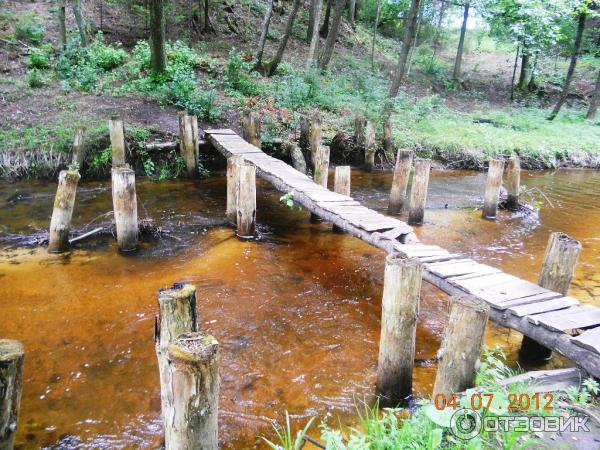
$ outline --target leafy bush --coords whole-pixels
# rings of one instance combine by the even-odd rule
[[[44,78],[41,70],[36,68],[32,68],[27,71],[27,82],[30,88],[39,88],[44,86]]]
[[[39,48],[33,48],[29,56],[27,64],[30,69],[48,69],[50,66],[50,55],[53,47],[49,44],[45,44]]]
[[[103,33],[99,32],[90,46],[89,51],[89,63],[93,66],[106,71],[111,70],[123,64],[127,57],[127,52],[118,46],[108,45],[104,43]]]
[[[244,95],[251,96],[260,95],[262,91],[259,84],[251,63],[244,60],[242,53],[233,49],[229,52],[229,56],[225,72],[225,79],[227,87]]]
[[[41,44],[44,38],[44,34],[45,30],[38,17],[34,15],[24,15],[16,22],[14,34],[16,40],[24,41],[30,44],[37,45]]]

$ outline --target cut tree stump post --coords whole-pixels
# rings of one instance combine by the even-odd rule
[[[173,409],[173,396],[171,378],[171,372],[169,368],[168,353],[169,344],[182,334],[198,331],[198,325],[196,303],[196,286],[185,283],[175,283],[171,288],[158,290],[158,302],[159,312],[156,319],[155,332],[155,349],[158,361],[161,391],[161,407],[165,428],[165,435],[168,425],[165,413]]]
[[[195,144],[194,133],[192,116],[190,116],[184,112],[180,112],[178,116],[179,130],[180,154],[186,165],[186,175],[191,178],[196,176],[197,171],[196,152]]]
[[[112,169],[112,190],[113,208],[116,227],[117,238],[119,249],[124,252],[132,251],[137,249],[138,239],[137,200],[136,196],[135,173],[133,170],[127,167],[118,167]]]
[[[366,120],[363,115],[357,115],[355,118],[354,134],[354,138],[357,149],[360,152],[365,150],[366,148],[365,134],[366,128]]]
[[[314,163],[313,180],[318,184],[326,188],[328,185],[329,163],[330,151],[330,147],[321,145],[318,148],[314,157]],[[311,223],[319,223],[323,220],[317,215],[311,212],[310,219]]]
[[[78,170],[62,170],[59,175],[58,186],[55,198],[49,233],[49,240],[48,251],[51,253],[60,253],[69,249],[69,234],[76,195],[77,186],[80,176]]]
[[[242,135],[244,140],[257,147],[261,149],[261,137],[260,118],[258,112],[250,110],[246,110],[242,117]]]
[[[377,390],[382,406],[396,406],[404,401],[412,393],[412,385],[416,332],[422,276],[422,266],[419,260],[415,258],[409,258],[400,254],[389,254],[386,259],[382,305],[381,332],[377,376]]]
[[[15,340],[5,339],[0,339],[0,449],[5,450],[12,450],[14,447],[14,443],[18,422],[21,397],[22,393],[23,379],[24,348],[21,342]]]
[[[299,120],[299,127],[300,131],[299,142],[300,147],[304,155],[308,154],[310,147],[310,122],[306,116],[301,116]]]
[[[199,135],[198,120],[197,116],[190,116],[191,123],[192,129],[192,139],[194,151],[195,159],[195,175],[198,171],[199,155],[199,139],[200,141]]]
[[[75,134],[73,144],[73,148],[72,163],[76,164],[78,170],[80,170],[83,164],[85,157],[85,133],[86,127],[82,126],[78,126],[75,131]]]
[[[187,333],[178,337],[169,345],[168,355],[173,391],[173,406],[164,411],[165,419],[165,445],[167,450],[191,449],[206,450],[218,450],[218,407],[219,385],[219,344],[214,337],[196,333]]]
[[[427,159],[415,158],[415,171],[411,190],[409,216],[408,221],[409,225],[422,225],[424,218],[424,213],[426,204],[429,178],[430,175],[431,161]]]
[[[489,219],[494,220],[496,216],[503,174],[504,165],[504,161],[500,160],[490,160],[489,164],[486,189],[485,191],[483,212],[482,215],[484,219]]]
[[[243,158],[238,155],[236,156],[232,156],[227,159],[227,199],[226,216],[229,223],[233,225],[237,225],[237,196],[239,188],[239,167],[243,162]]]
[[[393,140],[391,124],[390,118],[388,116],[383,123],[383,147],[385,152],[389,155],[393,155],[396,149]]]
[[[520,160],[518,156],[512,155],[508,161],[506,172],[506,178],[507,200],[506,207],[510,210],[514,211],[518,209],[519,203],[520,179]]]
[[[452,395],[473,387],[477,366],[483,346],[486,326],[489,314],[489,307],[483,302],[472,296],[450,297],[448,322],[445,329],[440,349],[438,353],[438,367],[432,396],[432,400],[439,394],[443,395],[448,400]]]
[[[334,174],[334,190],[335,192],[346,196],[350,196],[351,190],[351,166],[336,166]],[[340,228],[333,224],[333,231],[338,232],[343,232]]]
[[[125,150],[125,140],[123,119],[114,115],[109,121],[108,125],[112,152],[112,168],[126,165]]]
[[[310,147],[311,163],[314,169],[316,170],[316,155],[318,151],[321,146],[322,134],[321,121],[321,117],[319,113],[314,113],[311,119],[310,131],[309,142]]]
[[[539,278],[538,284],[542,287],[566,296],[570,287],[579,255],[582,248],[581,243],[565,234],[560,232],[552,232],[549,238]],[[527,336],[523,336],[520,352],[520,357],[524,360],[531,363],[539,363],[547,361],[551,358],[552,354],[551,350],[541,345]]]
[[[406,201],[406,196],[413,156],[412,151],[408,150],[398,150],[395,164],[388,208],[388,214],[400,214]]]
[[[239,178],[236,209],[237,213],[237,236],[244,239],[249,239],[254,237],[256,224],[256,167],[247,161],[239,165]]]
[[[370,120],[366,122],[365,135],[365,148],[364,152],[365,164],[365,169],[368,171],[372,171],[374,167],[375,163],[376,143],[376,126],[375,121]]]

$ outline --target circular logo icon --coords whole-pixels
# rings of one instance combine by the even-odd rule
[[[451,432],[457,437],[464,440],[472,439],[480,433],[482,426],[481,418],[478,412],[470,409],[459,409],[451,416],[450,426]]]

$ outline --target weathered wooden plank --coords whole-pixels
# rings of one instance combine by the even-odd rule
[[[558,299],[564,297],[563,295],[557,292],[549,291],[534,295],[507,301],[502,304],[502,309],[508,309],[513,307],[541,302],[543,302],[554,299]]]
[[[454,260],[456,261],[446,262],[442,265],[427,265],[427,269],[443,278],[447,278],[451,277],[464,275],[477,272],[480,270],[479,264],[472,260]]]
[[[507,311],[519,317],[528,315],[532,315],[564,309],[579,304],[577,300],[571,297],[560,297],[554,299],[543,301],[539,301],[531,303],[527,303],[512,307]]]
[[[578,336],[572,338],[571,341],[578,346],[599,354],[600,354],[600,327],[597,327],[586,331]]]
[[[565,369],[561,369],[534,371],[524,373],[500,381],[499,386],[508,386],[516,384],[528,384],[528,392],[552,392],[564,390],[572,387],[579,388],[583,379],[588,375],[580,368],[569,368]]]
[[[467,274],[457,276],[452,278],[453,281],[456,281],[472,279],[488,275],[491,275],[501,273],[502,271],[494,267],[483,264],[479,264],[479,270],[475,272]]]
[[[424,263],[428,263],[446,261],[461,258],[462,255],[450,253],[449,253],[445,255],[417,257]],[[424,270],[427,270],[426,266]]]
[[[477,295],[482,289],[509,282],[513,282],[519,278],[503,273],[495,273],[493,274],[485,274],[476,277],[465,279],[458,278],[455,280],[449,280],[450,283],[458,287],[465,292]]]
[[[562,310],[527,316],[528,320],[538,326],[542,326],[553,331],[564,331],[589,327],[600,324],[600,309],[592,306],[583,305],[581,306],[575,306]]]
[[[451,261],[446,261],[430,263],[425,265],[426,268],[439,268],[444,267],[450,265],[466,263],[470,263],[477,264],[474,260],[467,258],[456,258]]]
[[[230,129],[208,129],[203,132],[207,135],[237,135],[236,132]]]

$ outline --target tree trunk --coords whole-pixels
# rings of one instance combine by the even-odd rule
[[[511,90],[510,97],[511,103],[514,99],[514,85],[517,67],[518,63],[518,59],[520,50],[520,46],[518,46],[516,52],[513,67],[511,82]]]
[[[378,0],[377,3],[376,15],[374,24],[373,29],[372,43],[371,56],[371,68],[373,71],[374,67],[374,55],[376,43],[376,37],[379,19],[380,17],[382,0]]]
[[[598,105],[600,98],[600,69],[598,73],[594,92],[590,101],[589,109],[587,113],[586,118],[590,120],[594,120],[596,116]]]
[[[163,0],[149,0],[149,4],[151,28],[150,32],[151,56],[151,66],[152,70],[158,73],[163,72],[166,68],[165,39],[165,30],[164,7]]]
[[[10,450],[14,448],[14,444],[18,422],[23,383],[24,348],[22,343],[18,341],[6,339],[0,339],[0,449],[5,450]]]
[[[257,46],[256,57],[256,67],[260,66],[262,59],[265,44],[268,32],[270,21],[272,16],[273,8],[273,0],[268,0],[267,5],[267,10],[261,26],[261,32]]]
[[[306,64],[307,69],[315,65],[317,61],[318,48],[319,40],[319,29],[322,5],[322,0],[313,0],[311,3],[311,12],[312,22],[309,21],[309,30],[310,46]]]
[[[59,32],[59,44],[62,52],[66,49],[67,40],[66,31],[66,13],[65,0],[59,0],[58,3],[58,12],[57,12]]]
[[[210,21],[209,12],[209,0],[204,0],[204,32],[209,32],[212,28]]]
[[[455,81],[459,81],[461,73],[461,68],[465,37],[467,28],[467,24],[469,13],[470,6],[468,3],[464,5],[464,10],[463,19],[460,36],[456,57],[454,67],[453,74],[453,78]]]
[[[350,0],[348,12],[348,20],[353,29],[355,25],[356,14],[355,16],[356,10],[356,0]]]
[[[331,59],[333,52],[334,47],[336,42],[343,13],[344,6],[346,0],[336,0],[332,21],[331,28],[328,33],[326,41],[324,45],[324,49],[323,54],[319,63],[320,69],[325,69],[329,63]]]
[[[441,3],[440,10],[438,18],[436,34],[435,34],[433,46],[433,54],[434,58],[441,46],[442,24],[444,19],[448,3],[443,0],[439,3]]]
[[[264,65],[260,68],[261,73],[266,76],[272,76],[275,72],[278,66],[281,61],[290,36],[292,31],[293,26],[299,7],[299,0],[294,0],[292,5],[292,9],[286,23],[284,34],[277,51],[276,54],[270,62]]]
[[[579,16],[574,48],[567,74],[560,97],[554,109],[548,119],[548,120],[552,120],[557,116],[566,100],[577,62],[581,47],[581,44],[586,22],[586,13],[582,11]]]
[[[405,76],[408,57],[414,36],[416,27],[417,12],[420,4],[420,0],[411,0],[411,4],[405,24],[402,47],[396,71],[389,92],[389,97],[393,98],[397,96],[399,88]]]
[[[320,33],[321,37],[325,38],[328,36],[329,28],[329,24],[331,12],[332,4],[334,0],[327,0],[327,5],[324,19],[322,27],[320,29]]]
[[[517,84],[517,88],[522,91],[524,90],[527,83],[528,76],[530,63],[530,55],[526,52],[528,52],[527,48],[524,45],[521,60],[521,67],[520,71],[519,80]]]
[[[85,22],[83,16],[81,12],[81,0],[72,0],[72,7],[75,18],[78,28],[83,48],[87,49],[88,45],[88,41],[86,31],[86,27]]]

